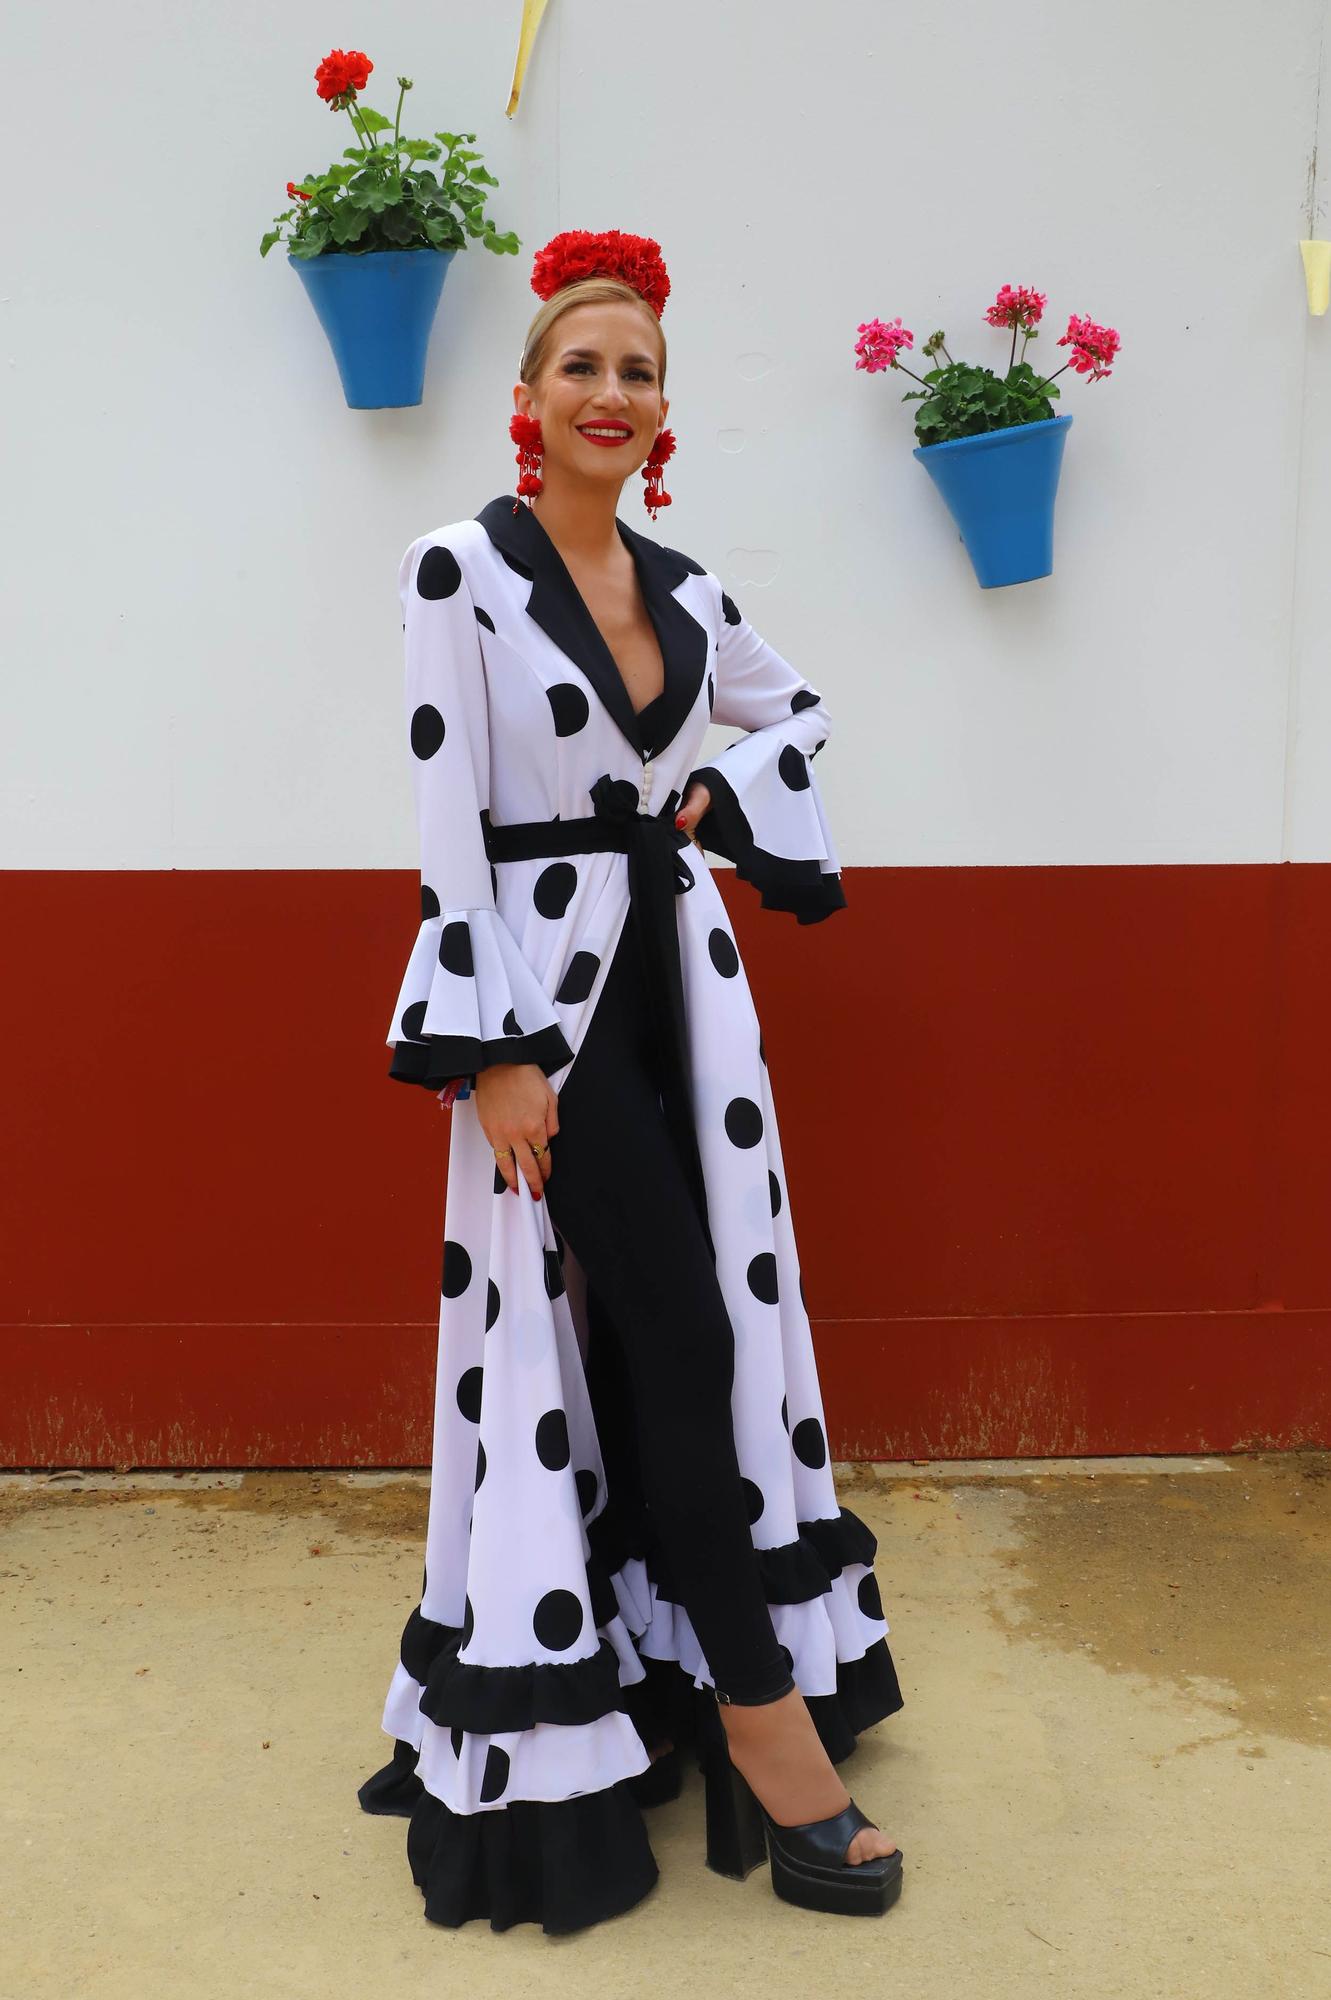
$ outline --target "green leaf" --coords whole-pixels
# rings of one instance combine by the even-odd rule
[[[357,113],[367,130],[373,134],[392,128],[394,121],[358,100],[357,105]]]
[[[279,242],[281,234],[279,229],[265,233],[261,241],[260,252],[261,256],[266,256],[275,243]]]
[[[380,221],[381,231],[385,238],[400,246],[415,240],[418,232],[418,225],[405,207],[387,209]]]
[[[357,202],[354,196],[346,199],[331,212],[330,225],[334,240],[340,245],[356,242],[364,234],[371,217]]]

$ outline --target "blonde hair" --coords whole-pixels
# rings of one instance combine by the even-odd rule
[[[541,374],[552,329],[564,311],[583,304],[626,301],[638,305],[653,326],[660,352],[657,387],[664,394],[666,367],[666,341],[656,313],[639,292],[622,280],[606,276],[594,276],[568,284],[543,302],[531,322],[524,345],[520,367],[520,380],[530,387]]]

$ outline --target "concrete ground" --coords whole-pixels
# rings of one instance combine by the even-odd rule
[[[625,1915],[568,1937],[429,1925],[405,1862],[405,1821],[362,1814],[355,1789],[391,1750],[377,1726],[400,1629],[420,1585],[427,1492],[423,1476],[321,1473],[41,1474],[0,1478],[0,1745],[0,2000],[484,2000],[487,1994],[705,2000],[852,1993],[943,2000],[984,1996],[1294,2000],[1331,1993],[1331,1457],[1285,1456],[839,1467],[838,1488],[880,1537],[877,1570],[907,1706],[866,1735],[840,1772],[857,1800],[905,1850],[904,1894],[881,1919],[827,1917],[780,1903],[763,1868],[739,1885],[704,1869],[701,1778],[690,1768],[681,1799],[647,1813],[661,1880]]]

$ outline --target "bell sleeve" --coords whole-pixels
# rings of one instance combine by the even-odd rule
[[[763,907],[794,912],[800,924],[818,922],[846,905],[836,850],[811,761],[830,733],[830,717],[820,694],[758,633],[723,589],[711,721],[746,731],[708,763],[692,770],[684,790],[695,779],[709,787],[711,803],[694,828],[701,845],[733,862],[740,877],[758,887]]]
[[[420,921],[386,1039],[394,1051],[388,1075],[435,1091],[456,1078],[472,1083],[479,1071],[494,1064],[535,1062],[548,1076],[574,1060],[555,1008],[496,906],[493,867],[485,848],[481,814],[488,809],[490,754],[487,692],[476,608],[455,553],[428,537],[421,537],[403,555],[399,575],[405,657],[405,718],[420,845]]]

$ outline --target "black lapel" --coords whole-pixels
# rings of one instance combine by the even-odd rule
[[[526,610],[555,644],[587,675],[600,699],[638,756],[659,753],[675,736],[693,706],[706,669],[709,647],[707,630],[672,594],[686,575],[703,573],[700,564],[617,521],[618,531],[633,557],[646,606],[662,648],[665,688],[660,699],[649,704],[641,718],[635,713],[621,674],[554,543],[524,501],[513,513],[513,494],[491,500],[476,518],[513,571],[533,583]]]

